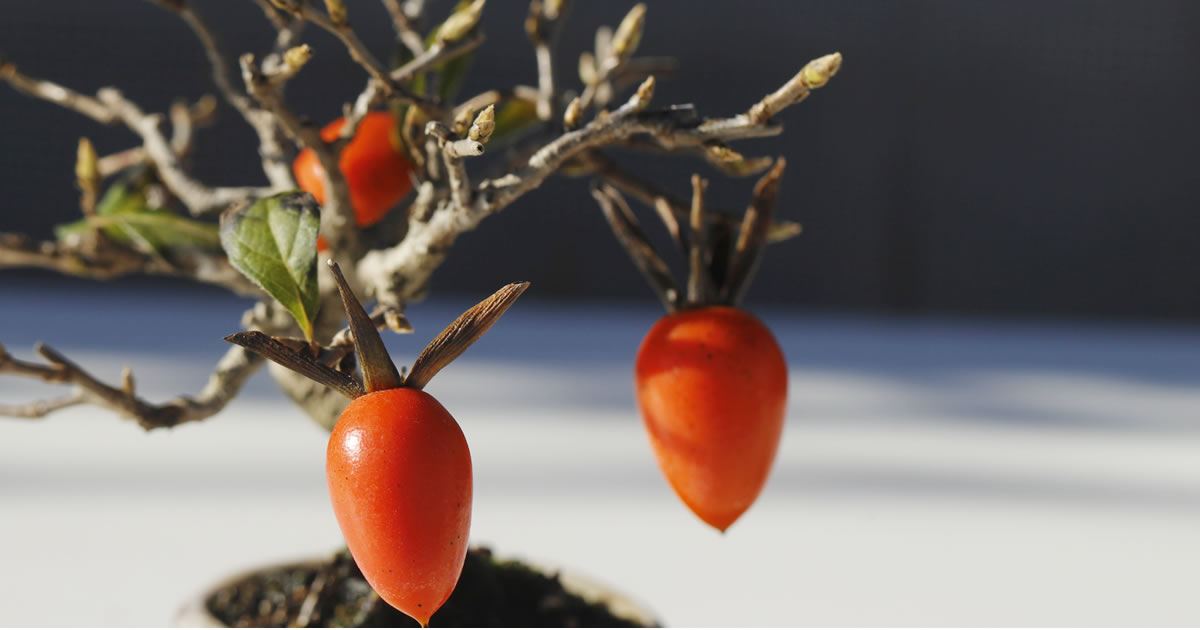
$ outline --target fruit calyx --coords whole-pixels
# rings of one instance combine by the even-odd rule
[[[774,223],[772,217],[786,161],[780,156],[771,168],[756,184],[751,202],[738,227],[733,216],[706,208],[704,197],[708,182],[697,174],[691,177],[692,197],[688,208],[661,195],[653,196],[655,211],[686,258],[688,275],[682,291],[662,258],[650,243],[629,206],[617,188],[606,183],[593,183],[592,193],[618,239],[669,312],[716,305],[735,306],[740,303],[757,269],[765,246],[799,234],[799,225],[794,223]]]
[[[324,354],[345,355],[347,349],[315,347],[308,352],[297,350],[284,339],[272,337],[258,331],[244,331],[225,337],[226,341],[239,345],[335,390],[352,399],[373,392],[404,387],[421,390],[442,369],[463,353],[491,327],[529,286],[529,282],[513,283],[505,286],[461,315],[428,344],[418,357],[406,376],[397,370],[373,321],[352,291],[336,263],[330,260],[328,264],[340,293],[347,316],[353,345],[362,374],[362,383],[345,371],[346,363],[339,361],[338,369],[318,360]]]

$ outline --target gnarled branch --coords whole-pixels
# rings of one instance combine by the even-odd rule
[[[262,357],[238,347],[231,348],[218,363],[207,384],[196,397],[182,397],[157,405],[150,403],[136,395],[131,374],[127,369],[122,376],[122,383],[118,388],[108,385],[45,344],[38,344],[34,350],[45,359],[45,363],[33,363],[16,359],[0,346],[0,372],[48,382],[74,385],[73,391],[65,397],[14,406],[0,406],[0,416],[40,418],[60,409],[80,404],[91,404],[106,408],[135,421],[146,430],[172,427],[187,422],[202,420],[219,412],[238,392],[247,380],[263,363]]]

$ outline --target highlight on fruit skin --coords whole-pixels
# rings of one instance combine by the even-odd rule
[[[688,278],[681,288],[645,234],[620,192],[608,185],[595,185],[592,192],[617,237],[668,311],[644,337],[635,359],[634,392],[647,435],[661,472],[681,500],[701,520],[723,533],[752,506],[767,482],[778,448],[785,419],[788,381],[786,359],[769,329],[752,314],[737,307],[759,263],[762,251],[775,235],[793,236],[800,231],[794,224],[774,224],[771,216],[785,164],[781,157],[756,186],[752,201],[739,225],[730,216],[707,209],[703,198],[708,184],[697,175],[692,178],[692,202],[687,208],[660,196],[653,201],[656,212],[687,261]]]
[[[462,571],[468,547],[473,493],[472,463],[468,445],[459,424],[435,398],[421,390],[431,378],[480,338],[528,287],[528,283],[509,284],[458,317],[424,349],[407,375],[399,374],[372,319],[358,302],[336,264],[329,262],[346,310],[351,337],[362,373],[361,385],[348,374],[314,360],[322,353],[295,351],[292,344],[250,330],[226,338],[343,393],[352,399],[333,428],[326,451],[326,477],[333,511],[351,554],[367,581],[384,601],[425,626],[453,592]]]

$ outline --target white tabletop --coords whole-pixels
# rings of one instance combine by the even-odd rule
[[[472,538],[497,550],[571,568],[611,584],[645,602],[669,625],[1198,625],[1200,617],[1200,330],[1183,328],[966,323],[764,313],[783,345],[791,367],[788,422],[773,476],[757,504],[723,537],[699,522],[675,498],[657,471],[631,399],[631,356],[656,313],[643,307],[555,306],[519,303],[490,334],[428,387],[463,425],[474,455],[476,483]],[[288,403],[263,374],[223,414],[204,422],[149,434],[105,411],[78,407],[40,421],[0,420],[0,625],[160,625],[169,623],[178,605],[216,578],[249,566],[332,551],[340,539],[327,503],[323,474],[324,433]],[[42,338],[103,377],[115,379],[123,362],[132,365],[142,394],[154,400],[197,390],[223,349],[220,337],[236,330],[239,305],[230,299],[183,300],[168,294],[88,293],[65,296],[0,289],[0,343],[27,359],[33,342]],[[407,361],[468,299],[413,307],[416,336],[388,340],[399,363]],[[0,376],[0,403],[16,403],[62,390]],[[154,333],[173,330],[176,341],[155,340]]]

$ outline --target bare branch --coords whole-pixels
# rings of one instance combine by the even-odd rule
[[[811,61],[790,80],[774,92],[768,95],[752,107],[746,115],[752,124],[763,124],[781,110],[807,98],[812,89],[823,87],[839,70],[842,62],[842,55],[836,52]]]
[[[194,278],[199,281],[224,287],[242,295],[261,296],[261,291],[230,265],[224,256],[198,251],[173,251],[169,259],[159,256],[150,256],[108,241],[103,247],[91,248],[85,252],[83,248],[53,241],[33,242],[23,235],[0,232],[0,268],[31,267],[46,269],[73,276],[104,280],[134,273]]]
[[[331,33],[343,43],[353,60],[365,70],[369,76],[381,86],[387,96],[400,102],[420,107],[435,118],[442,118],[444,113],[441,107],[431,100],[414,94],[403,88],[395,81],[391,79],[386,69],[372,54],[358,37],[348,22],[335,22],[328,16],[306,2],[300,2],[293,5],[296,15]]]
[[[453,139],[448,129],[440,122],[429,122],[426,127],[426,134],[437,139],[445,167],[452,202],[456,207],[463,208],[469,205],[473,195],[463,159],[465,157],[482,155],[484,151],[483,141],[469,138]]]
[[[639,83],[649,76],[661,76],[670,75],[678,69],[678,62],[672,57],[641,57],[631,59],[610,73],[608,78],[612,81],[614,89],[620,90],[632,84]]]
[[[384,95],[385,89],[383,85],[373,78],[369,78],[364,89],[355,100],[353,104],[346,105],[343,109],[343,123],[337,139],[333,144],[332,150],[338,155],[356,134],[362,122],[369,113],[378,106]]]
[[[187,175],[179,158],[159,128],[161,116],[144,114],[135,104],[128,100],[115,88],[102,88],[98,93],[99,101],[108,107],[114,116],[142,138],[148,156],[154,164],[164,185],[184,203],[194,216],[218,212],[235,203],[269,195],[276,191],[272,188],[235,187],[219,188],[209,188]]]
[[[387,249],[368,252],[359,263],[358,272],[364,283],[383,304],[400,304],[421,293],[434,269],[439,265],[458,234],[472,229],[485,217],[503,208],[526,192],[535,188],[564,162],[577,152],[620,136],[627,131],[623,123],[647,105],[653,89],[653,81],[649,79],[627,103],[605,119],[594,121],[580,130],[564,134],[533,155],[524,169],[503,177],[484,181],[477,187],[471,205],[454,204],[431,215],[426,222],[411,218],[405,238],[397,245]]]
[[[352,59],[366,70],[370,76],[384,84],[388,83],[387,70],[372,54],[358,37],[348,22],[335,22],[330,17],[306,2],[300,2],[298,5],[301,17],[332,34],[340,40],[347,49]]]
[[[551,0],[533,0],[530,5],[529,14],[526,21],[526,31],[534,46],[539,78],[538,84],[537,113],[539,119],[547,122],[557,117],[557,108],[554,72],[554,47],[561,29],[569,3]]]
[[[263,12],[265,16],[279,32],[289,29],[289,19],[286,13],[274,6],[270,0],[254,0]]]
[[[522,167],[501,177],[484,180],[477,185],[469,206],[453,201],[429,215],[412,213],[404,240],[391,248],[368,252],[358,263],[359,278],[382,304],[397,305],[423,293],[433,272],[443,260],[459,234],[475,228],[483,219],[503,209],[526,193],[538,187],[551,174],[583,152],[608,144],[623,142],[639,134],[649,137],[666,150],[701,147],[707,143],[779,134],[783,127],[768,121],[754,123],[747,114],[723,119],[704,120],[697,117],[692,107],[679,106],[657,111],[644,111],[653,92],[654,80],[650,76],[625,104],[609,114],[599,116],[579,129],[561,134],[533,153]],[[659,195],[652,195],[649,202],[652,206]]]
[[[243,92],[235,87],[230,78],[230,67],[227,56],[221,49],[217,40],[205,22],[191,7],[188,3],[169,0],[151,0],[156,4],[175,13],[189,26],[200,42],[211,67],[212,80],[228,103],[242,116],[255,132],[259,141],[259,152],[262,158],[262,168],[272,187],[281,190],[294,188],[295,184],[280,141],[278,130],[270,114],[255,106],[252,100]]]
[[[200,41],[211,68],[213,82],[218,88],[227,102],[244,115],[253,105],[249,98],[242,92],[234,87],[230,80],[230,69],[225,55],[221,50],[217,40],[202,18],[192,10],[188,3],[175,0],[151,0],[155,4],[178,15],[188,26]]]
[[[117,118],[108,106],[94,98],[79,93],[52,82],[29,77],[19,72],[14,62],[0,58],[0,78],[7,82],[15,89],[30,96],[51,102],[84,115],[103,124],[113,124]]]
[[[393,27],[396,32],[398,40],[406,46],[415,57],[421,56],[425,51],[423,39],[416,29],[412,18],[405,12],[400,0],[383,0],[384,5],[392,19]]]
[[[37,419],[43,417],[61,409],[87,403],[88,399],[83,391],[77,391],[59,398],[33,402],[23,405],[0,405],[0,416],[5,417]]]
[[[126,377],[121,388],[106,385],[81,367],[46,345],[38,344],[34,350],[46,360],[44,364],[26,362],[13,357],[0,346],[0,372],[55,383],[74,385],[74,391],[65,397],[21,406],[0,407],[0,414],[29,418],[39,418],[59,409],[86,403],[104,407],[135,421],[146,430],[172,427],[187,422],[202,420],[219,412],[237,393],[247,380],[262,364],[262,358],[239,347],[231,348],[220,361],[205,387],[195,398],[181,397],[160,405],[154,405],[137,396],[132,389],[132,378]]]
[[[209,188],[187,175],[177,155],[159,127],[161,116],[144,114],[136,105],[125,99],[115,88],[102,88],[95,99],[83,95],[48,81],[33,79],[18,72],[15,65],[10,62],[0,61],[0,77],[18,90],[76,111],[106,125],[119,120],[142,138],[146,155],[154,164],[163,182],[188,208],[193,215],[200,215],[222,210],[232,203],[273,193],[271,188]]]
[[[246,53],[240,59],[243,78],[248,90],[275,118],[280,127],[302,147],[312,149],[322,168],[321,174],[326,192],[321,220],[321,233],[339,259],[352,257],[361,247],[360,233],[356,223],[347,182],[341,173],[337,155],[332,146],[322,138],[319,129],[303,122],[286,106],[277,88],[262,73],[256,62],[253,54]]]
[[[393,83],[403,83],[411,80],[418,75],[445,61],[455,58],[470,52],[481,45],[485,39],[483,33],[477,31],[465,39],[452,43],[436,42],[429,48],[400,67],[390,72],[389,77]]]

